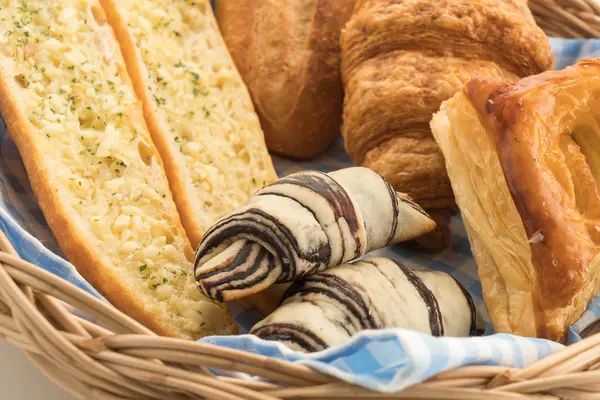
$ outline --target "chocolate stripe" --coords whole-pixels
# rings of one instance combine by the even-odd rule
[[[282,242],[282,238],[274,232],[272,227],[267,225],[261,220],[251,219],[254,224],[264,227],[262,230],[243,221],[249,219],[248,215],[257,215],[272,223],[278,228],[285,238],[289,240],[291,234],[287,228],[260,210],[254,209],[246,210],[243,215],[236,214],[240,221],[229,218],[219,225],[226,225],[212,234],[204,244],[201,243],[205,250],[214,248],[224,241],[237,237],[244,234],[257,237],[264,242],[270,244],[276,253],[275,256],[279,260],[287,259],[290,262],[281,267],[291,269],[292,275],[295,270],[295,260],[291,253],[286,252],[291,250]],[[304,256],[299,250],[296,240],[292,239],[290,242],[291,249],[301,256]],[[201,259],[207,251],[200,251],[197,260]],[[198,263],[194,266],[197,267]]]
[[[314,287],[309,287],[308,285],[315,282],[306,282],[293,294],[288,297],[299,296],[302,301],[304,296],[310,293],[315,294],[319,294],[337,302],[346,309],[347,309],[360,325],[362,329],[369,329],[369,327],[364,320],[363,316],[360,314],[352,300],[345,299],[340,296],[334,291],[328,288]],[[353,333],[342,324],[340,326],[351,336]]]
[[[382,179],[387,188],[390,195],[390,199],[392,204],[393,212],[393,216],[391,230],[385,245],[387,245],[391,243],[395,235],[398,224],[398,220],[399,210],[398,205],[396,199],[396,192],[392,186],[386,180]]]
[[[471,295],[466,289],[457,279],[450,275],[456,283],[461,290],[465,297],[468,303],[470,311],[471,316],[470,329],[469,336],[481,336],[484,332],[479,330],[477,327],[477,314],[475,306]]]
[[[267,267],[265,272],[259,275],[254,276],[252,280],[245,282],[245,284],[237,286],[231,285],[236,289],[240,289],[253,286],[255,284],[263,280],[275,268],[275,263],[272,255],[263,249],[259,255],[250,269],[254,272],[260,268],[263,262],[267,261]],[[240,274],[238,278],[237,274],[233,279],[229,281],[224,283],[228,284],[232,284],[236,281],[242,280],[252,275],[251,273],[249,274]]]
[[[274,333],[269,335],[265,335],[257,336],[264,340],[281,342],[282,343],[289,342],[297,345],[307,352],[316,352],[320,350],[314,347],[304,340],[299,337],[294,335],[290,333]]]
[[[194,264],[198,264],[201,258],[208,254],[220,245],[221,243],[213,239],[214,235],[219,233],[220,230],[231,223],[235,223],[236,219],[240,219],[244,217],[243,213],[233,213],[220,220],[207,230],[200,241],[196,250],[194,260]]]
[[[443,336],[444,332],[443,327],[441,311],[437,300],[431,291],[426,286],[420,278],[404,265],[397,261],[393,260],[402,271],[409,281],[418,292],[429,311],[429,322],[432,336]]]
[[[226,240],[231,241],[235,239],[235,236],[243,234],[253,235],[265,242],[270,244],[275,250],[278,257],[285,257],[286,253],[280,251],[286,247],[270,226],[266,225],[263,221],[255,219],[248,219],[247,212],[233,214],[221,220],[211,228],[207,232],[199,244],[195,259],[195,264],[199,263],[200,259],[217,247]],[[248,220],[255,224],[262,226],[263,229],[254,227],[247,223]],[[274,236],[266,235],[267,232]]]
[[[318,282],[336,289],[348,298],[354,301],[359,310],[361,310],[363,316],[360,317],[361,323],[366,329],[376,329],[380,327],[373,318],[371,314],[371,310],[365,302],[360,293],[344,280],[335,275],[325,273],[321,273],[316,275],[311,276],[308,281]],[[282,298],[282,302],[286,299],[303,290],[301,283],[297,284],[295,283],[285,292]]]
[[[314,273],[319,268],[321,263],[327,266],[331,265],[331,246],[329,241],[318,250],[319,257],[323,257],[322,259],[316,262],[313,261],[315,264],[311,270],[300,276],[296,276],[295,279],[300,278],[304,275],[308,275]],[[293,201],[299,205],[312,214],[314,218],[319,224],[328,239],[325,229],[320,223],[314,211],[307,206],[303,204],[298,200],[287,195],[281,193],[275,192],[266,192],[257,194],[257,196],[275,196],[279,197],[286,198]]]
[[[312,300],[306,297],[310,294],[320,295],[331,299],[333,293],[325,289],[315,287],[311,288],[306,287],[299,293],[295,295],[299,297],[300,302],[304,302],[313,304],[317,307],[321,307]],[[349,325],[345,325],[343,321],[338,319],[334,320],[328,318],[330,322],[336,325],[346,332],[348,336],[352,336],[354,332],[351,330]],[[361,320],[360,316],[354,315],[356,319],[360,324]],[[343,320],[348,320],[351,322],[350,316],[346,316]],[[344,306],[344,303],[340,301],[337,302]],[[335,308],[339,310],[339,306]]]
[[[276,249],[286,248],[285,244],[281,243],[280,238],[275,232],[273,227],[266,225],[263,221],[249,218],[247,214],[253,209],[246,211],[232,214],[220,220],[206,232],[198,246],[195,258],[196,265],[199,260],[216,248],[226,240],[231,241],[235,238],[223,234],[224,229],[232,230],[237,227],[236,234],[246,234],[255,236],[269,244]],[[264,229],[253,227],[245,222],[249,220],[257,225],[261,225]],[[265,231],[271,233],[272,237],[264,234]],[[278,256],[286,256],[281,253],[277,253]],[[280,228],[277,225],[282,225],[276,223],[276,228]],[[242,227],[246,229],[239,229]]]
[[[293,234],[285,226],[281,224],[273,217],[261,210],[257,209],[250,209],[246,213],[259,215],[266,220],[270,221],[279,228],[291,245],[293,249],[293,253],[297,254],[299,257],[312,263],[317,263],[325,257],[329,258],[327,254],[323,255],[322,252],[330,251],[329,247],[322,247],[312,254],[308,254],[301,251],[297,242]],[[296,266],[294,257],[285,257],[289,262],[287,265],[288,268],[283,268],[287,273],[285,277],[286,281],[299,277],[296,271]],[[282,263],[284,259],[280,259]]]
[[[355,258],[360,256],[361,239],[358,235],[359,223],[355,208],[350,197],[344,188],[336,181],[328,175],[321,172],[313,171],[309,173],[297,173],[284,178],[269,186],[274,186],[288,183],[306,188],[314,192],[325,199],[331,206],[334,212],[336,221],[342,218],[346,221],[356,244]]]
[[[264,340],[278,340],[277,338],[285,337],[285,339],[297,344],[307,351],[312,352],[318,351],[326,348],[327,346],[325,342],[320,339],[317,335],[303,327],[296,325],[284,323],[275,323],[262,326],[255,331],[250,332]],[[305,339],[308,339],[315,343],[318,347],[312,345]],[[303,338],[299,335],[306,336]]]
[[[226,267],[221,267],[211,271],[202,274],[196,277],[196,279],[206,279],[218,274],[225,272],[228,272],[245,263],[250,254],[252,247],[253,242],[248,241],[237,254],[233,261]]]
[[[266,271],[259,275],[255,275],[252,280],[250,280],[241,285],[233,285],[230,281],[221,282],[221,286],[226,286],[218,289],[220,291],[216,293],[215,297],[219,297],[215,299],[223,302],[223,297],[222,292],[229,290],[242,290],[246,288],[251,287],[265,280],[266,277],[275,269],[276,265],[273,258],[272,254],[266,252],[266,256],[267,267]],[[261,264],[266,258],[256,259],[257,268],[260,268]]]
[[[379,268],[378,263],[374,260],[368,259],[363,260],[359,261],[364,264],[370,265],[376,269],[376,271],[380,273],[390,284],[392,288],[392,289],[397,290],[397,286],[394,283],[393,279],[391,279]],[[373,308],[372,306],[370,313],[372,314],[376,314],[378,315],[380,320],[383,321],[383,319],[379,312],[378,308],[375,305]]]
[[[403,203],[407,204],[412,208],[420,213],[425,216],[430,217],[428,213],[420,206],[416,203],[407,195],[403,193],[396,193],[398,197]]]
[[[253,286],[255,284],[265,279],[275,267],[272,256],[262,247],[250,267],[244,271],[240,272],[224,277],[221,280],[213,282],[209,281],[203,281],[202,284],[206,290],[215,290],[215,298],[219,301],[223,301],[222,291],[229,290],[238,290]],[[268,266],[265,272],[255,275],[265,260],[265,256],[268,262]],[[249,281],[246,280],[250,277],[254,278]],[[238,285],[235,283],[242,281],[242,283]],[[197,278],[200,280],[205,278]]]

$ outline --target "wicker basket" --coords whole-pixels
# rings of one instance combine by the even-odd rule
[[[600,38],[600,2],[597,0],[529,0],[529,5],[535,17],[538,24],[549,36],[567,38]]]
[[[69,283],[19,258],[4,234],[0,233],[0,336],[20,348],[50,377],[61,387],[79,398],[92,399],[195,399],[200,398],[237,400],[252,399],[389,398],[454,399],[516,399],[532,396],[547,398],[600,399],[600,334],[589,337],[524,369],[514,369],[502,367],[465,367],[443,373],[427,381],[395,394],[379,394],[344,383],[306,367],[265,357],[204,344],[157,336],[127,316]],[[594,0],[530,0],[530,6],[540,26],[551,36],[573,38],[600,37],[600,5]],[[269,383],[214,375],[208,368],[247,373],[265,378]],[[74,313],[76,308],[98,322],[93,323]]]

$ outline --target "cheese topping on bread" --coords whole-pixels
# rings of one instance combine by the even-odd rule
[[[232,61],[218,30],[209,2],[205,0],[132,0],[125,1],[101,0],[120,43],[138,96],[144,100],[145,114],[156,145],[164,161],[171,186],[182,220],[193,246],[198,243],[203,233],[217,220],[237,207],[258,189],[273,181],[276,177],[264,141],[263,135],[249,95]]]
[[[212,333],[230,333],[232,323],[225,308],[206,299],[195,287],[190,260],[191,248],[180,221],[160,159],[146,126],[142,111],[128,77],[118,44],[99,4],[88,0],[46,0],[24,1],[2,0],[0,4],[0,105],[11,136],[20,150],[34,191],[48,222],[66,255],[83,275],[115,305],[160,333],[193,338]]]

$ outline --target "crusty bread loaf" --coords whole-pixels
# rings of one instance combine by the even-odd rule
[[[352,10],[353,0],[223,0],[216,2],[219,25],[233,58],[249,89],[258,112],[269,149],[278,154],[300,158],[309,158],[325,149],[340,132],[342,105],[342,87],[340,75],[340,56],[339,43],[340,33]]]
[[[190,260],[192,251],[175,206],[161,160],[148,132],[139,103],[126,71],[118,44],[99,4],[94,0],[25,1],[4,1],[0,10],[1,47],[0,54],[0,107],[10,135],[20,151],[34,192],[47,221],[66,256],[89,282],[101,291],[111,303],[160,334],[192,338],[215,333],[232,333],[234,327],[225,307],[207,300],[195,287]]]
[[[276,179],[271,160],[266,148],[263,135],[248,92],[232,61],[220,35],[208,0],[130,0],[126,1],[100,0],[119,41],[137,94],[142,99],[147,123],[164,162],[174,198],[192,246],[196,246],[202,235],[215,221],[241,204],[256,190]]]

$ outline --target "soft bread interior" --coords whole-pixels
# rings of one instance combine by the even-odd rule
[[[224,306],[216,304],[203,297],[195,286],[191,262],[185,257],[193,254],[175,207],[161,161],[145,124],[141,109],[127,75],[119,47],[97,1],[62,0],[52,1],[37,0],[28,2],[5,0],[0,2],[0,42],[0,104],[10,135],[18,146],[38,201],[64,252],[86,279],[99,289],[112,303],[159,333],[190,338],[215,333],[231,333],[234,325]]]
[[[464,94],[460,92],[443,104],[441,110],[435,114],[431,123],[432,132],[443,153],[454,193],[467,231],[485,295],[485,303],[496,331],[513,333],[526,336],[536,336],[535,271],[531,261],[531,252],[525,230],[519,214],[511,197],[496,151],[495,143],[480,122],[477,114]]]
[[[207,229],[221,217],[235,209],[257,190],[277,178],[267,151],[260,125],[249,95],[221,37],[208,0],[185,1],[181,0],[101,0],[121,47],[137,94],[143,101],[146,118],[155,143],[165,164],[173,195],[192,246],[196,246]]]

